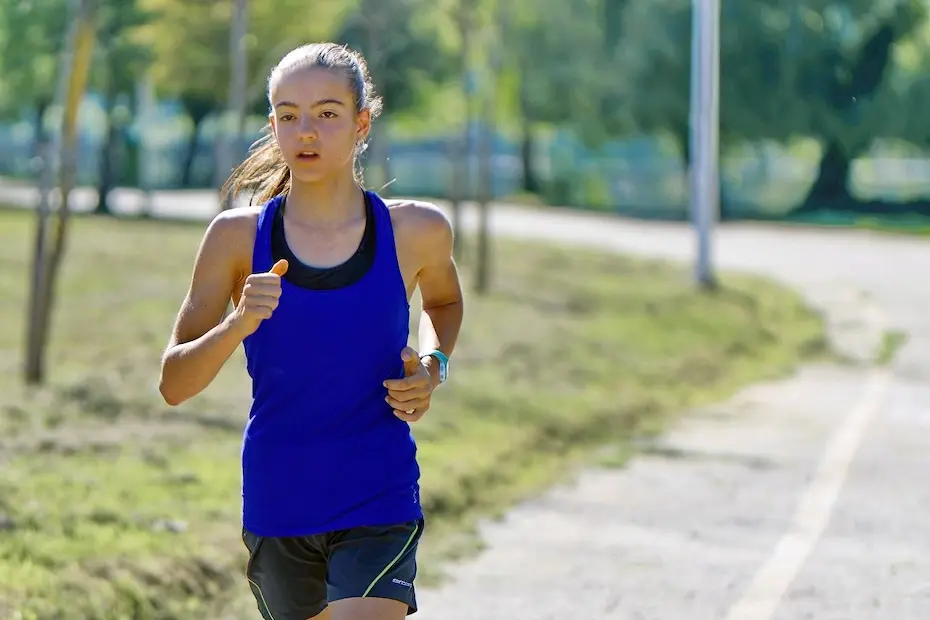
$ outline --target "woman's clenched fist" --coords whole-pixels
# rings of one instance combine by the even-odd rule
[[[262,321],[271,317],[273,312],[278,305],[282,290],[281,279],[288,269],[288,262],[283,259],[276,262],[269,272],[252,274],[247,277],[238,303],[233,314],[233,324],[240,330],[244,337],[254,333],[258,328]]]

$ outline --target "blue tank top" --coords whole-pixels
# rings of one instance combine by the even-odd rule
[[[248,371],[251,377],[253,401],[242,444],[242,492],[244,528],[259,536],[305,536],[365,525],[386,525],[422,518],[416,445],[408,423],[397,418],[385,400],[384,380],[404,376],[400,352],[407,344],[409,332],[409,304],[397,257],[389,209],[375,194],[367,192],[369,225],[374,222],[375,243],[373,264],[359,281],[345,287],[315,290],[300,287],[284,276],[279,306],[244,343]],[[265,204],[259,217],[253,253],[253,272],[267,272],[273,264],[272,227],[283,198],[276,198]]]

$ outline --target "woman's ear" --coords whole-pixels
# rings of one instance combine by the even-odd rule
[[[268,116],[268,122],[275,139],[277,139],[276,119],[274,114],[271,112]]]
[[[369,109],[365,108],[357,114],[357,138],[356,140],[357,144],[362,144],[368,139],[371,127],[371,114]]]

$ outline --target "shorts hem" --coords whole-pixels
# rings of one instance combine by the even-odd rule
[[[418,611],[418,607],[415,598],[412,593],[393,595],[389,593],[380,592],[364,596],[357,594],[340,594],[332,596],[328,599],[328,603],[332,603],[340,600],[359,599],[367,598],[370,599],[381,599],[397,601],[407,605],[407,616],[412,615]]]

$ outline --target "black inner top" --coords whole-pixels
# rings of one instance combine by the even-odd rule
[[[320,268],[305,264],[293,253],[287,242],[284,224],[284,216],[285,202],[276,211],[271,232],[271,250],[273,263],[285,258],[290,264],[284,278],[302,288],[317,290],[330,290],[348,286],[357,282],[365,275],[374,263],[377,236],[374,209],[370,198],[366,192],[365,197],[366,221],[363,236],[355,253],[344,262],[336,266]]]

